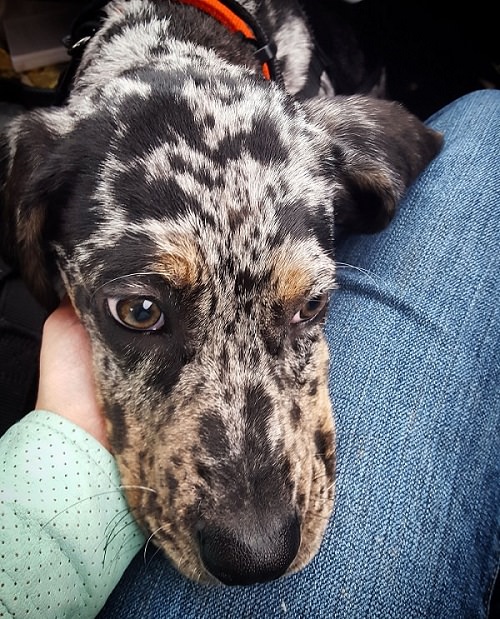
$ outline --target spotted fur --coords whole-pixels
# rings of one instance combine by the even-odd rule
[[[317,551],[333,505],[335,478],[335,434],[328,388],[328,351],[322,331],[327,298],[335,287],[334,223],[362,231],[377,231],[388,223],[403,192],[439,150],[440,138],[398,105],[361,96],[329,97],[336,85],[323,80],[324,91],[312,100],[298,102],[293,96],[303,87],[313,47],[307,24],[296,2],[243,2],[275,37],[285,86],[264,80],[250,45],[195,8],[166,0],[115,0],[107,6],[105,23],[88,45],[67,103],[59,108],[29,112],[13,123],[3,146],[8,162],[4,180],[4,253],[19,266],[35,294],[46,304],[54,303],[64,286],[90,335],[99,397],[106,415],[108,434],[133,514],[184,575],[205,582],[244,584],[266,580],[301,569]],[[128,298],[138,302],[130,315],[139,322],[156,310],[163,321],[158,329],[134,330],[118,322],[116,312]]]

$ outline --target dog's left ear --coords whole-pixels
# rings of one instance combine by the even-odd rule
[[[56,147],[59,137],[51,127],[53,112],[37,111],[24,114],[15,120],[0,139],[0,190],[1,194],[0,213],[2,224],[0,235],[0,253],[7,263],[19,271],[27,286],[39,302],[49,310],[57,305],[59,298],[56,291],[58,276],[51,254],[50,242],[53,232],[55,213],[51,212],[54,204],[61,203],[63,198],[60,194],[63,189],[62,176],[57,162]]]
[[[334,195],[335,223],[357,232],[376,232],[386,227],[394,215],[397,205],[407,188],[418,176],[441,149],[443,139],[442,135],[427,127],[398,103],[361,96],[338,96],[331,99],[314,99],[304,103],[308,116],[328,132],[332,143],[331,158],[332,174],[340,185],[340,192]]]

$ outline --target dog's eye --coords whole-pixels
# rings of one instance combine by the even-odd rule
[[[328,299],[328,295],[325,293],[313,297],[305,301],[298,311],[296,312],[291,321],[292,324],[303,324],[313,320],[315,318],[321,313],[326,306]]]
[[[115,298],[108,298],[107,303],[111,314],[115,320],[124,326],[134,330],[151,331],[155,331],[161,328],[164,324],[165,320],[164,315],[161,309],[153,300],[146,298],[127,298],[123,299]]]

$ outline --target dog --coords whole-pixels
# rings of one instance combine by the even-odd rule
[[[443,139],[396,103],[362,94],[339,95],[327,71],[316,73],[314,92],[305,93],[314,47],[307,19],[295,0],[230,0],[114,0],[100,8],[99,27],[72,45],[82,50],[66,101],[59,106],[29,111],[12,123],[3,142],[3,254],[18,267],[37,298],[49,308],[67,293],[90,336],[98,397],[105,414],[108,435],[131,510],[152,541],[163,550],[181,573],[199,582],[243,585],[269,581],[303,568],[317,552],[333,507],[335,480],[335,431],[328,387],[328,350],[322,328],[335,281],[334,233],[337,225],[359,233],[376,232],[388,225],[405,190],[438,153]]]

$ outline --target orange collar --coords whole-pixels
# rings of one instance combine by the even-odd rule
[[[269,80],[277,77],[277,72],[273,62],[276,54],[276,47],[274,43],[268,42],[255,19],[253,16],[234,0],[178,0],[180,3],[192,6],[210,15],[232,32],[237,32],[242,34],[245,38],[253,43],[257,48],[255,55],[262,63],[262,70],[265,78]]]
[[[232,32],[239,32],[256,47],[255,56],[262,64],[262,70],[266,79],[272,79],[282,84],[282,77],[276,63],[276,45],[266,37],[257,20],[243,7],[235,0],[173,0],[181,3],[195,7],[216,19]],[[110,0],[93,0],[77,17],[74,21],[69,35],[65,37],[63,41],[71,58],[66,70],[62,73],[54,95],[54,104],[63,105],[67,99],[71,90],[72,83],[79,66],[81,58],[88,43],[99,29],[104,16],[103,8]]]

